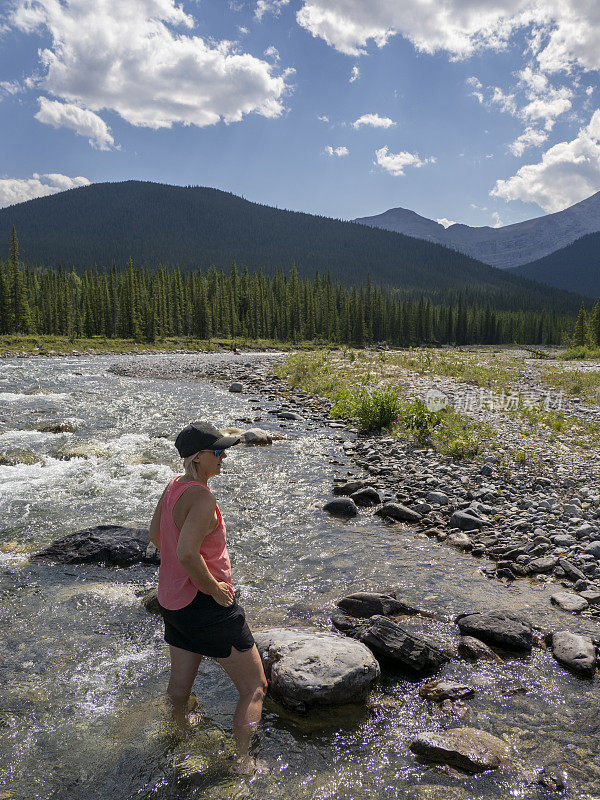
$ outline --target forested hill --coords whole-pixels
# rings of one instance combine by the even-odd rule
[[[568,246],[540,259],[512,269],[511,272],[537,281],[542,281],[553,286],[570,291],[580,292],[592,297],[600,296],[600,233],[592,233],[582,237]]]
[[[253,203],[224,191],[201,187],[180,187],[147,182],[129,181],[118,183],[100,183],[33,200],[0,210],[0,240],[9,243],[12,226],[16,227],[21,247],[21,259],[28,264],[83,269],[97,264],[100,268],[123,267],[130,256],[137,266],[178,265],[183,269],[215,266],[229,269],[232,263],[271,274],[277,269],[287,270],[294,261],[301,275],[313,275],[316,270],[327,272],[347,285],[361,283],[369,273],[374,283],[399,287],[410,292],[425,292],[435,301],[454,298],[459,291],[465,300],[507,309],[521,308],[576,313],[581,298],[513,276],[443,246],[383,230],[303,213],[287,211]]]

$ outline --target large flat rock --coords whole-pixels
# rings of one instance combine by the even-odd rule
[[[318,706],[333,706],[364,701],[372,683],[381,674],[378,663],[368,648],[358,641],[330,633],[291,629],[275,628],[256,632],[254,637],[262,659],[271,695],[283,705],[298,711],[305,711]]]
[[[508,760],[509,748],[504,741],[484,731],[472,728],[456,728],[441,732],[424,732],[418,735],[410,745],[410,749],[415,753],[430,761],[447,764],[471,772],[482,772],[486,770],[496,769]]]
[[[511,611],[499,611],[467,613],[456,616],[456,622],[462,634],[472,636],[490,644],[498,646],[505,649],[512,650],[531,651],[533,641],[531,625],[520,616]]]
[[[160,561],[159,553],[149,541],[149,530],[116,525],[102,525],[72,533],[54,542],[50,546],[31,557],[31,561],[53,561],[66,564],[81,563],[95,563],[121,567],[126,567],[141,563],[158,565]]]
[[[350,633],[370,648],[375,654],[400,663],[418,673],[427,673],[438,668],[452,657],[450,652],[431,640],[412,631],[406,626],[402,626],[383,616],[376,615]]]

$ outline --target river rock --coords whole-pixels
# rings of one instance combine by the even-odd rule
[[[568,774],[562,766],[557,764],[552,764],[544,767],[538,775],[538,784],[548,791],[557,792],[562,792],[567,788]]]
[[[470,697],[475,693],[475,689],[471,686],[451,681],[434,681],[424,684],[419,690],[419,695],[424,698],[437,702],[441,702],[445,700],[456,700]]]
[[[503,662],[499,655],[494,652],[490,647],[480,640],[470,636],[461,636],[458,645],[458,651],[462,656],[476,660],[480,659],[501,662]]]
[[[341,497],[330,501],[323,506],[323,510],[324,510],[333,515],[346,518],[350,518],[356,516],[358,513],[358,509],[354,501],[346,497]]]
[[[295,412],[287,411],[281,411],[276,414],[279,419],[290,420],[303,420],[303,417],[299,414]]]
[[[600,541],[594,541],[584,546],[584,551],[593,555],[595,558],[600,559]]]
[[[462,633],[473,636],[508,650],[531,650],[533,642],[531,625],[527,621],[510,611],[491,611],[460,614],[455,620]]]
[[[460,550],[466,551],[472,549],[473,545],[472,541],[466,533],[460,532],[456,532],[448,535],[446,539],[446,543]]]
[[[436,669],[451,659],[451,654],[434,643],[414,633],[383,616],[376,615],[371,618],[369,622],[357,629],[357,638],[371,649],[375,654],[400,663],[419,673],[427,672]]]
[[[551,602],[566,611],[573,612],[580,612],[588,608],[589,605],[586,599],[575,593],[566,591],[562,591],[551,595]]]
[[[399,503],[390,502],[385,504],[375,512],[377,515],[391,518],[398,521],[413,522],[418,522],[421,518],[420,514]]]
[[[37,426],[36,429],[40,432],[58,434],[66,433],[70,433],[74,432],[74,428],[72,424],[68,422],[54,422]]]
[[[509,748],[504,741],[486,732],[471,728],[455,728],[441,732],[423,732],[414,739],[410,746],[411,751],[428,760],[438,763],[444,763],[474,773],[481,772],[492,769],[496,769],[508,760]]]
[[[463,531],[479,529],[484,525],[483,520],[471,513],[467,513],[467,511],[455,511],[452,515],[448,524],[450,528],[458,528]]]
[[[330,615],[330,619],[335,628],[341,632],[354,637],[354,631],[365,623],[360,619],[345,613],[337,608]]]
[[[238,382],[233,382],[229,387],[228,391],[234,393],[240,393],[243,391],[243,387],[242,383]]]
[[[379,492],[372,487],[368,486],[358,490],[350,495],[351,498],[357,505],[367,507],[377,505],[381,503],[381,498]]]
[[[243,443],[247,445],[263,446],[272,444],[272,436],[266,431],[259,428],[252,428],[243,432],[240,436]]]
[[[360,489],[365,486],[365,482],[360,480],[354,480],[356,481],[351,481],[338,485],[334,486],[333,490],[333,494],[339,496],[339,495],[346,496],[351,495],[356,492]]]
[[[156,588],[146,590],[142,590],[140,593],[136,592],[140,598],[142,604],[149,613],[160,614],[160,609],[158,599],[158,593]]]
[[[377,615],[389,615],[405,613],[412,613],[414,610],[402,602],[389,595],[371,592],[357,592],[340,599],[336,605],[346,613],[354,617],[367,618]]]
[[[590,637],[565,631],[551,633],[551,642],[553,655],[558,661],[573,670],[588,676],[594,676],[596,663],[596,649]]]
[[[432,491],[427,494],[426,498],[426,502],[432,505],[437,505],[441,506],[449,504],[449,497],[445,494],[441,492],[436,491]]]
[[[550,573],[558,563],[558,558],[550,556],[542,556],[531,560],[527,565],[527,570],[531,573]]]
[[[380,674],[379,666],[369,649],[358,641],[330,633],[274,628],[253,633],[261,656],[271,695],[283,705],[298,711],[305,711],[317,706],[332,706],[359,702],[364,700],[372,683]]]
[[[566,575],[569,579],[573,581],[578,580],[585,580],[585,576],[583,572],[569,561],[564,558],[559,558],[558,564],[564,571]]]
[[[50,560],[62,563],[101,563],[111,566],[128,567],[134,564],[143,563],[156,565],[160,563],[159,553],[149,541],[149,533],[147,529],[140,529],[116,525],[102,525],[72,533],[54,542],[50,546],[31,557],[32,561]]]

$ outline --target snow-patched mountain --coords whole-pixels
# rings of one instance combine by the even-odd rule
[[[454,224],[447,228],[436,222],[403,208],[391,209],[381,214],[353,220],[358,223],[381,228],[445,245],[498,268],[507,269],[532,262],[567,246],[584,235],[600,231],[600,191],[590,197],[562,211],[500,228],[485,227],[473,227],[462,224]]]

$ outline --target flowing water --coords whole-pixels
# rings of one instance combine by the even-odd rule
[[[230,394],[225,385],[118,377],[107,370],[124,357],[7,359],[0,361],[0,454],[12,455],[17,465],[0,467],[0,622],[2,633],[0,671],[0,800],[50,798],[76,800],[152,798],[265,798],[450,800],[454,798],[531,798],[545,796],[536,783],[538,771],[547,764],[564,765],[570,776],[567,797],[600,798],[600,767],[596,755],[600,718],[599,680],[580,679],[561,668],[547,651],[536,647],[529,657],[510,657],[500,664],[451,661],[439,675],[476,686],[469,717],[459,721],[418,696],[421,681],[388,668],[363,709],[347,708],[302,719],[266,708],[257,753],[271,771],[251,780],[230,778],[228,769],[235,691],[216,663],[204,660],[194,689],[203,717],[193,732],[183,736],[169,725],[162,697],[168,677],[168,659],[159,618],[144,611],[136,592],[157,582],[154,568],[113,569],[28,563],[28,555],[73,530],[109,522],[146,526],[163,487],[179,468],[171,439],[192,418],[207,418],[221,427],[262,415],[261,426],[275,431],[281,427],[272,412],[278,406],[262,397]],[[237,448],[228,454],[222,475],[211,483],[227,524],[234,580],[252,628],[280,625],[330,629],[328,618],[336,599],[354,590],[397,587],[405,601],[428,608],[447,621],[459,611],[502,607],[523,610],[542,628],[597,632],[597,624],[551,608],[549,586],[542,582],[505,586],[482,576],[479,562],[402,527],[388,525],[367,512],[346,523],[330,518],[320,508],[330,496],[333,477],[348,472],[340,442],[353,434],[307,422],[293,422],[283,429],[287,438],[267,448]],[[474,776],[420,762],[407,748],[414,733],[457,726],[479,727],[507,740],[513,759],[505,770]],[[71,422],[75,432],[55,435],[35,430],[50,421]],[[206,361],[228,360],[231,355],[206,355]]]

